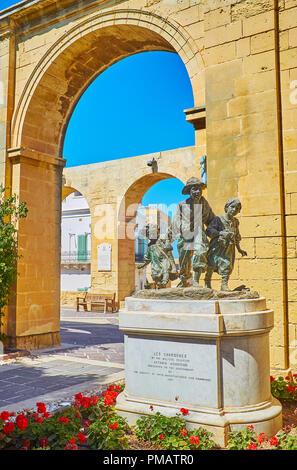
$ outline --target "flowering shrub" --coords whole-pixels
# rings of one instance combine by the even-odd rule
[[[212,434],[201,428],[190,431],[186,429],[186,422],[181,416],[167,417],[158,412],[151,416],[143,417],[136,421],[135,433],[138,438],[145,441],[149,440],[154,444],[158,444],[168,450],[202,450],[211,449],[216,445],[211,439]]]
[[[289,401],[293,400],[297,400],[297,374],[295,374],[291,377],[289,376],[283,377],[281,376],[275,379],[272,375],[270,378],[271,384],[271,392],[274,397],[278,399],[289,400]]]
[[[127,438],[124,436],[128,429],[128,426],[124,418],[121,417],[114,412],[111,420],[105,419],[98,420],[91,424],[88,431],[88,441],[91,448],[100,450],[102,449],[111,450],[129,449]]]
[[[80,393],[75,396],[72,405],[50,414],[47,410],[46,405],[40,402],[36,403],[36,411],[23,411],[16,414],[5,411],[0,412],[0,449],[43,450],[77,450],[82,446],[97,450],[106,450],[129,449],[127,435],[134,433],[140,440],[147,441],[163,449],[172,450],[206,450],[215,448],[215,442],[211,439],[212,434],[200,427],[193,430],[187,429],[187,423],[184,416],[191,416],[191,411],[183,407],[176,416],[168,417],[154,412],[154,406],[150,405],[151,416],[143,417],[137,421],[136,426],[130,429],[125,420],[115,412],[114,406],[118,395],[123,389],[124,385],[111,385],[99,396],[84,396]],[[269,438],[262,433],[257,434],[251,425],[240,431],[234,431],[230,433],[227,449],[232,450],[251,450],[264,449],[297,450],[297,429],[293,424],[284,428],[274,436]],[[297,375],[292,378],[288,377],[271,380],[274,395],[290,401],[289,406],[296,400]],[[297,407],[294,413],[297,414]]]
[[[0,412],[0,449],[16,448],[26,450],[77,450],[79,445],[90,444],[91,448],[95,442],[96,448],[111,449],[110,445],[116,445],[116,438],[120,439],[123,433],[123,429],[127,426],[123,419],[116,415],[113,407],[116,397],[124,386],[112,385],[100,396],[85,397],[81,394],[75,395],[75,400],[70,407],[59,410],[52,415],[48,412],[44,403],[36,403],[36,412],[22,412],[15,415],[6,411]],[[99,433],[100,426],[104,423],[108,428],[110,433],[114,432],[112,443],[111,439],[102,437],[102,429]],[[116,426],[115,416],[120,426]],[[95,434],[98,427],[98,436]],[[109,428],[110,423],[114,428]]]
[[[238,431],[233,431],[229,433],[228,445],[227,446],[229,450],[247,450],[245,449],[253,450],[258,448],[257,436],[252,425],[242,430]]]
[[[297,450],[297,435],[296,428],[290,428],[279,431],[276,435],[269,438],[263,433],[256,434],[253,426],[251,425],[240,431],[234,431],[229,434],[228,447],[227,445],[228,450],[255,450],[259,449],[288,450]]]

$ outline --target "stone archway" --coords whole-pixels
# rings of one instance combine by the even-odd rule
[[[177,2],[137,0],[118,1],[113,6],[105,0],[26,0],[2,12],[0,19],[0,83],[5,95],[0,101],[0,179],[24,200],[28,202],[31,224],[26,220],[20,224],[20,251],[25,255],[20,265],[16,299],[11,303],[5,329],[13,344],[38,347],[57,343],[59,327],[59,306],[55,286],[58,261],[48,254],[57,252],[59,236],[58,226],[62,168],[65,163],[62,158],[63,138],[73,107],[86,86],[106,67],[125,56],[144,50],[170,50],[179,54],[187,68],[193,89],[195,108],[186,112],[186,119],[194,124],[196,132],[196,162],[207,147],[208,195],[215,213],[220,212],[228,197],[239,196],[244,210],[241,217],[242,232],[251,258],[237,260],[237,274],[239,279],[266,297],[275,312],[277,326],[272,334],[272,361],[277,369],[287,369],[296,344],[296,298],[294,292],[296,281],[296,247],[297,187],[295,102],[296,46],[293,40],[297,11],[294,2],[258,2],[251,8],[249,0],[220,2]],[[100,44],[110,45],[106,37],[113,38],[119,47],[113,55],[108,55],[108,47],[100,52]],[[31,305],[40,305],[38,320],[28,329]],[[134,42],[125,37],[124,31],[131,31]]]
[[[199,73],[203,73],[202,62],[194,42],[181,26],[154,13],[127,9],[112,9],[89,14],[79,21],[69,21],[70,28],[48,47],[43,49],[44,53],[36,58],[30,73],[25,80],[16,80],[15,89],[15,108],[12,119],[6,178],[21,200],[27,200],[31,222],[26,221],[20,225],[19,249],[24,254],[19,266],[19,275],[15,302],[9,308],[5,326],[5,330],[12,345],[18,347],[35,348],[48,346],[59,343],[59,268],[62,171],[65,164],[62,154],[65,132],[74,107],[82,94],[92,81],[103,71],[114,63],[130,55],[145,51],[163,50],[178,53],[188,69],[190,80]],[[28,310],[32,304],[38,306],[38,319],[28,327]],[[27,38],[29,42],[36,36],[34,29],[32,35]],[[36,255],[31,253],[30,244],[35,247]],[[37,256],[42,251],[43,256]]]
[[[17,148],[21,146],[40,152],[61,157],[66,129],[73,110],[77,102],[85,90],[96,77],[110,66],[122,59],[134,54],[147,51],[166,51],[178,53],[186,66],[190,80],[197,82],[197,75],[203,75],[204,69],[203,62],[195,43],[180,25],[152,13],[135,10],[120,10],[114,11],[106,11],[91,17],[75,26],[57,41],[37,63],[20,95],[12,123],[12,147]],[[194,100],[196,105],[198,100],[197,93],[194,93]],[[46,119],[47,125],[39,125]]]
[[[65,187],[76,187],[88,201],[92,220],[91,241],[92,248],[91,263],[92,288],[94,292],[115,292],[119,301],[123,300],[134,288],[135,258],[134,236],[128,238],[125,229],[128,223],[132,225],[135,211],[143,196],[149,188],[158,182],[170,178],[177,178],[183,182],[196,173],[196,159],[194,146],[186,148],[171,150],[158,153],[103,162],[64,169]],[[111,245],[111,269],[105,272],[98,270],[98,246],[102,243],[107,243]],[[157,171],[153,173],[151,167],[146,164],[153,157],[157,163]]]
[[[177,177],[168,173],[150,173],[136,180],[126,191],[120,205],[118,217],[118,298],[121,302],[135,290],[135,249],[134,228],[137,209],[144,195],[152,186],[161,181]]]

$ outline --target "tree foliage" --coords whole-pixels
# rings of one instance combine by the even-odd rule
[[[8,199],[5,195],[7,188],[0,187],[0,320],[4,313],[3,311],[9,300],[10,292],[17,274],[17,260],[20,256],[17,249],[17,227],[16,225],[19,219],[26,217],[28,210],[25,202],[18,203],[16,195],[11,195]],[[5,336],[0,334],[0,339]]]

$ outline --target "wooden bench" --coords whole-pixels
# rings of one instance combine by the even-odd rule
[[[105,313],[111,310],[113,313],[118,311],[118,307],[115,298],[115,293],[111,294],[106,293],[98,294],[86,292],[83,298],[81,297],[77,297],[77,311],[79,311],[79,306],[83,306],[85,311],[88,311],[88,304],[90,304],[90,308],[91,312],[95,307],[103,306],[104,312]]]
[[[76,303],[77,311],[79,311],[79,307],[82,306],[83,306],[85,311],[88,311],[87,304],[87,296],[88,292],[85,292],[83,297],[77,297],[76,299]]]

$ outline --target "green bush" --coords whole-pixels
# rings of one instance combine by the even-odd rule
[[[289,376],[283,377],[281,376],[277,378],[272,377],[270,378],[271,382],[271,392],[274,397],[278,399],[282,399],[288,401],[297,401],[297,374],[295,374],[291,377]]]
[[[114,450],[129,449],[127,438],[124,436],[128,429],[128,426],[125,419],[113,412],[112,416],[108,415],[102,415],[100,419],[97,419],[94,423],[89,426],[88,433],[88,443],[91,448],[98,450]]]
[[[244,429],[239,431],[234,431],[229,434],[229,438],[227,446],[228,450],[259,450],[263,449],[284,450],[297,450],[297,432],[296,428],[289,429],[289,431],[281,430],[276,435],[269,438],[263,433],[257,434],[252,426],[248,426]]]
[[[18,204],[16,194],[6,198],[6,193],[8,192],[8,188],[0,187],[0,328],[2,324],[1,318],[4,314],[4,308],[8,303],[11,290],[17,274],[17,260],[19,257],[17,250],[17,232],[16,223],[20,219],[26,217],[28,212],[25,202]],[[5,340],[5,335],[0,332],[0,340]]]
[[[211,449],[216,445],[211,439],[212,434],[200,427],[200,428],[193,430],[187,430],[186,425],[186,421],[180,416],[166,417],[158,412],[153,415],[140,418],[136,423],[135,433],[138,438],[144,441],[150,441],[154,444],[158,444],[168,450],[192,450],[197,449],[202,450]]]

